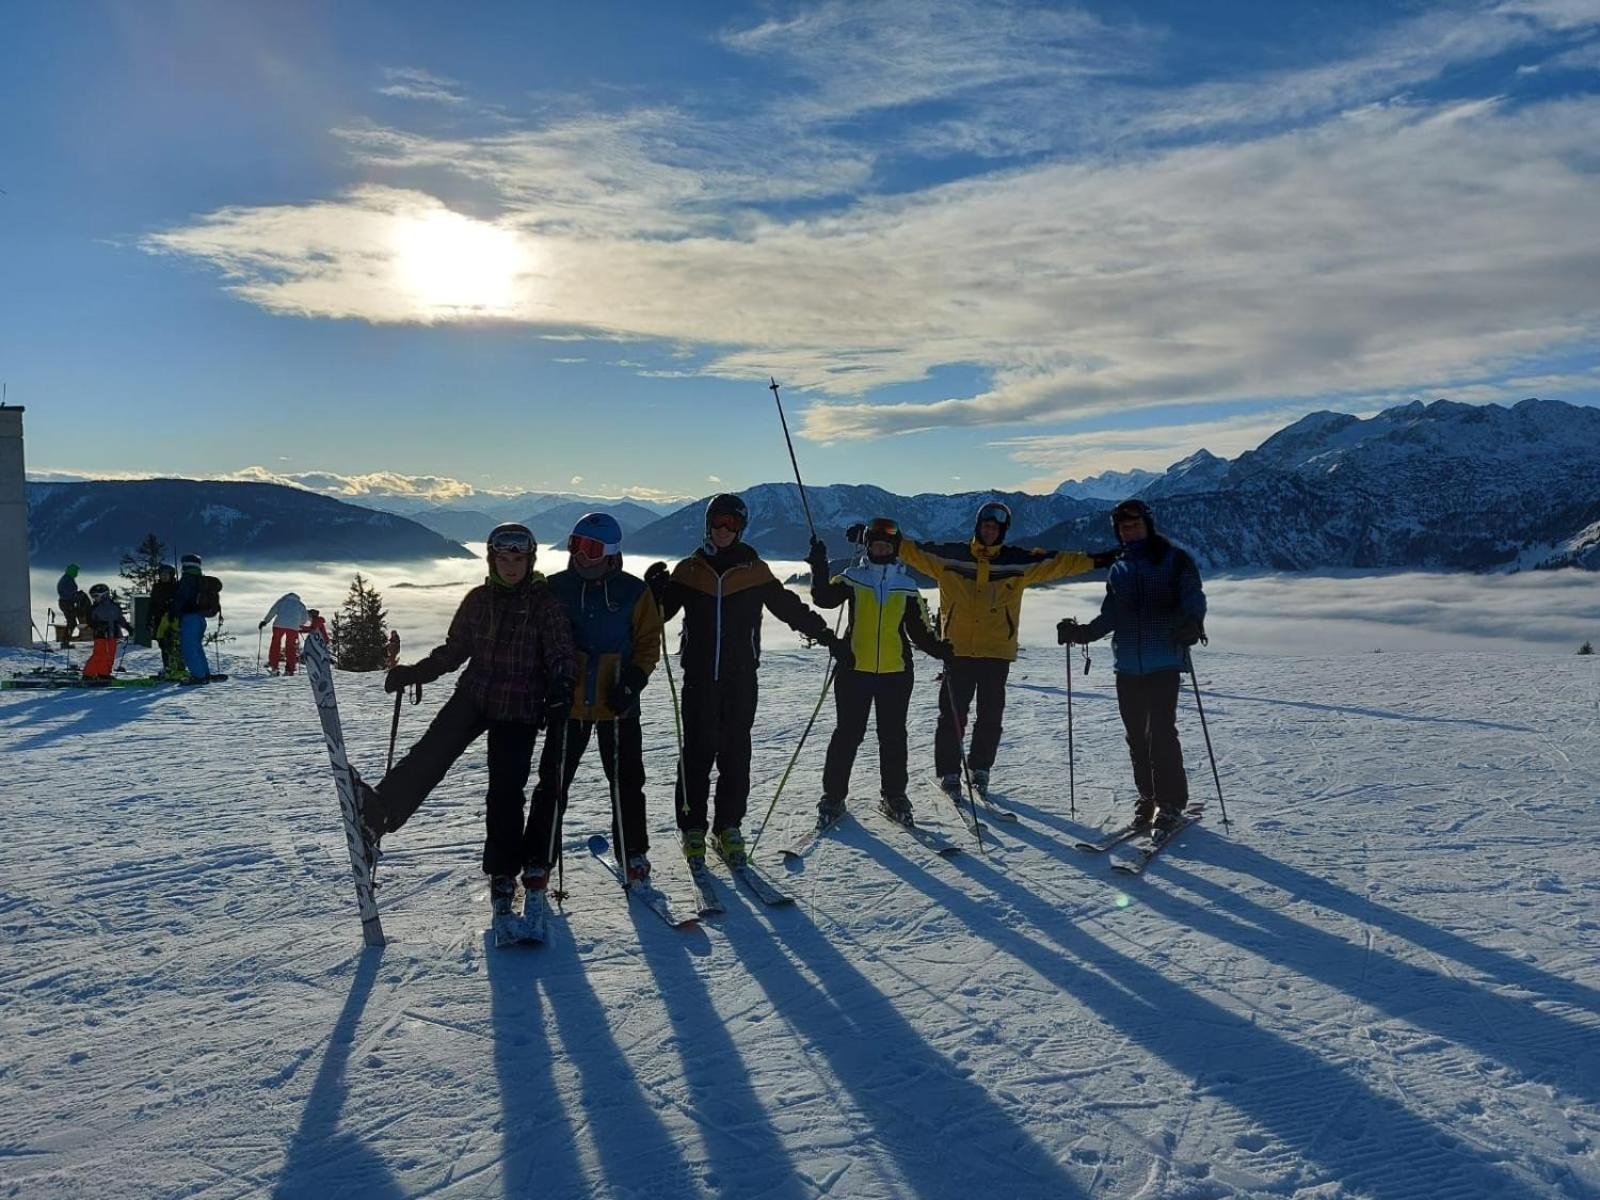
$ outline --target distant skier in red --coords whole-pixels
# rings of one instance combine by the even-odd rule
[[[298,663],[298,641],[310,614],[298,595],[292,591],[280,597],[257,626],[263,630],[270,621],[273,627],[268,659],[268,669],[271,674],[278,675],[282,664],[284,674],[294,676]]]

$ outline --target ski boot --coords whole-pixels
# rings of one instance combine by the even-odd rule
[[[885,795],[880,797],[880,810],[892,820],[909,827],[914,824],[914,813],[908,798],[903,794]]]
[[[626,866],[626,876],[630,883],[637,882],[647,882],[651,872],[651,865],[647,856],[643,852],[629,856]]]
[[[490,893],[493,914],[496,918],[514,915],[513,906],[517,883],[516,877],[511,875],[496,875],[491,878]]]
[[[548,887],[550,871],[548,867],[527,867],[522,871],[521,882],[526,893],[545,892]]]
[[[1132,821],[1132,825],[1141,830],[1147,830],[1152,827],[1156,811],[1155,801],[1142,798],[1136,803]]]
[[[729,867],[737,869],[747,864],[746,847],[742,832],[738,826],[732,826],[718,832],[716,840],[718,854]]]
[[[1156,813],[1151,826],[1152,835],[1158,840],[1162,840],[1171,835],[1182,822],[1184,818],[1183,810],[1179,809],[1160,808]]]
[[[972,784],[980,799],[988,800],[990,772],[987,768],[971,768],[970,775]]]
[[[706,834],[704,830],[685,830],[681,832],[682,850],[692,870],[704,864],[706,849]]]
[[[953,803],[959,806],[964,802],[964,798],[961,777],[957,772],[940,776],[939,785],[941,789]]]
[[[820,829],[829,827],[844,816],[846,809],[846,802],[844,798],[834,798],[824,795],[819,801],[817,807],[817,827]]]

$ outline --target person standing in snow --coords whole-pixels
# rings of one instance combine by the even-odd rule
[[[331,638],[327,626],[326,621],[321,615],[319,611],[313,608],[308,610],[308,622],[300,631],[303,635],[318,634],[331,645]]]
[[[631,881],[649,878],[650,864],[639,697],[660,658],[662,637],[659,611],[645,581],[622,570],[622,529],[608,513],[589,513],[578,520],[568,539],[569,566],[549,578],[549,587],[562,602],[571,621],[576,651],[576,689],[562,738],[554,727],[544,743],[525,838],[523,880],[528,889],[544,888],[557,853],[556,833],[567,805],[569,787],[592,734],[597,736],[602,767],[617,797],[611,832],[619,866]]]
[[[532,532],[522,524],[501,524],[490,534],[486,544],[487,580],[465,596],[450,625],[446,641],[417,663],[396,665],[383,681],[386,693],[430,682],[467,664],[456,686],[423,735],[375,787],[358,780],[363,822],[372,842],[403,827],[458,759],[481,736],[487,735],[488,783],[482,868],[491,878],[491,892],[497,911],[510,906],[523,860],[525,790],[539,727],[560,730],[572,705],[575,668],[572,634],[566,611],[534,566],[536,546]]]
[[[160,650],[163,666],[163,677],[170,680],[182,679],[185,674],[178,642],[179,636],[179,624],[175,609],[177,578],[175,569],[169,564],[162,562],[157,569],[157,579],[151,587],[147,633]]]
[[[221,615],[220,600],[221,582],[215,577],[203,574],[201,556],[190,553],[181,557],[182,572],[174,592],[173,609],[178,619],[180,651],[188,676],[184,684],[203,684],[209,681],[211,673],[204,647],[204,639],[207,619]]]
[[[958,806],[962,803],[961,750],[969,708],[976,698],[976,715],[967,762],[975,788],[986,795],[1002,732],[1007,679],[1017,655],[1021,605],[1025,588],[1108,566],[1121,550],[1101,552],[1026,550],[1005,544],[1013,516],[1007,505],[991,500],[978,508],[971,539],[965,543],[903,542],[899,555],[906,565],[933,578],[939,588],[941,633],[954,647],[955,654],[946,667],[935,737],[935,770],[942,788]],[[863,527],[855,525],[846,535],[858,541]]]
[[[78,630],[88,622],[90,602],[78,585],[77,577],[81,571],[77,563],[67,565],[57,584],[58,604],[67,638],[71,639]]]
[[[1177,700],[1190,648],[1203,639],[1207,605],[1198,568],[1190,553],[1158,532],[1152,511],[1143,500],[1131,499],[1118,504],[1110,518],[1124,554],[1109,570],[1100,615],[1083,625],[1068,617],[1058,624],[1059,644],[1087,644],[1112,633],[1117,695],[1138,794],[1134,815],[1136,825],[1169,828],[1188,805],[1188,785],[1176,723]]]
[[[825,542],[813,538],[809,555],[812,602],[824,610],[848,605],[848,625],[843,639],[850,648],[852,665],[840,668],[835,680],[836,727],[827,749],[818,824],[828,824],[844,813],[852,767],[872,710],[876,709],[882,810],[893,819],[908,824],[915,818],[908,796],[907,714],[914,684],[911,644],[947,665],[954,656],[953,646],[936,638],[924,599],[898,557],[903,535],[892,518],[873,518],[864,531],[865,560],[830,578]]]
[[[309,616],[308,610],[296,593],[290,592],[283,595],[273,604],[258,625],[258,629],[264,629],[270,621],[273,627],[268,656],[268,670],[274,676],[278,675],[282,663],[284,675],[295,675],[298,662],[298,646],[301,630],[307,623]]]
[[[89,591],[91,606],[89,623],[94,636],[93,649],[83,671],[83,679],[110,679],[116,661],[118,637],[121,632],[131,636],[133,631],[125,618],[124,612],[112,595],[110,588],[102,583],[96,583]]]
[[[756,551],[741,539],[749,520],[746,505],[738,495],[718,494],[706,506],[703,545],[669,572],[664,562],[653,563],[644,576],[661,607],[663,622],[684,611],[680,656],[683,669],[682,707],[684,740],[676,791],[676,817],[686,858],[703,861],[706,847],[711,770],[718,769],[714,812],[708,827],[720,856],[731,865],[742,865],[747,858],[741,825],[747,809],[752,751],[751,735],[757,707],[761,625],[764,609],[807,638],[828,647],[838,660],[848,665],[849,645],[833,636],[825,621],[782,585]]]
[[[385,670],[391,670],[398,664],[401,646],[401,642],[397,631],[391,630],[387,641],[385,653]]]

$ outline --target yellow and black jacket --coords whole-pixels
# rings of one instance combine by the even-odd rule
[[[864,562],[853,565],[840,574],[813,583],[811,594],[813,602],[823,608],[835,608],[847,603],[849,626],[843,636],[854,656],[853,670],[870,674],[888,674],[912,671],[911,644],[938,658],[939,647],[925,603],[915,583],[898,561],[882,565]]]
[[[1006,545],[986,546],[975,539],[967,543],[917,543],[908,539],[901,544],[900,558],[909,566],[934,578],[940,589],[941,634],[952,643],[957,656],[1016,660],[1022,591],[1030,586],[1093,570],[1091,556],[1077,551],[1024,550]]]
[[[707,682],[753,672],[759,667],[761,623],[764,609],[807,638],[825,639],[830,632],[824,619],[780,583],[753,549],[740,542],[710,556],[702,549],[677,563],[661,595],[663,618],[669,621],[680,609],[685,612],[680,651],[685,680]]]

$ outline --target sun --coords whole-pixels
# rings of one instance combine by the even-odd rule
[[[411,295],[424,318],[442,318],[510,315],[517,304],[517,284],[527,257],[516,233],[439,207],[415,216],[400,217],[393,237],[396,272],[400,286]]]

